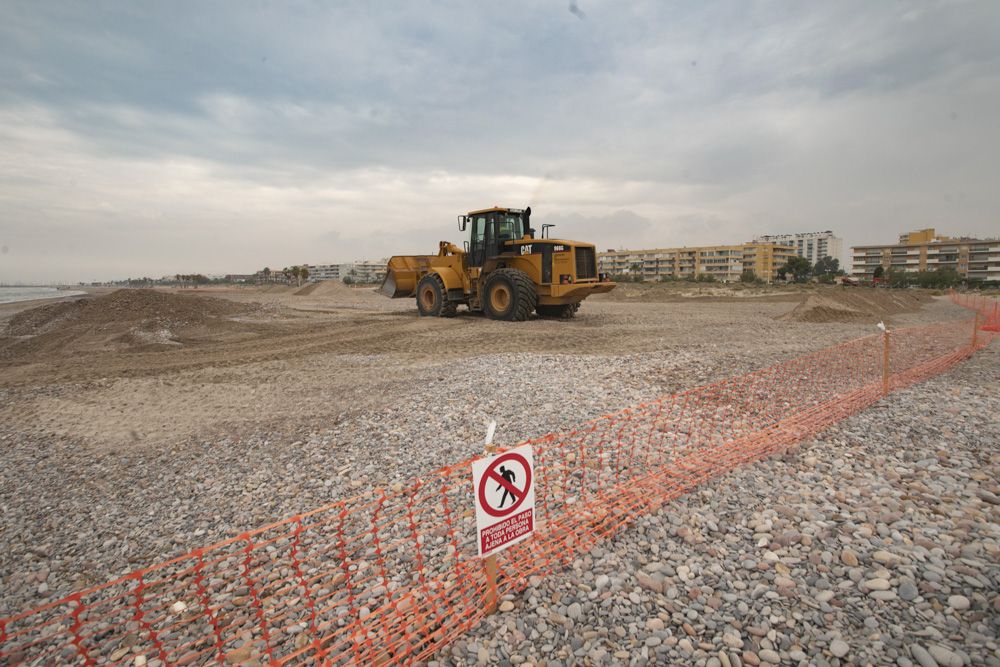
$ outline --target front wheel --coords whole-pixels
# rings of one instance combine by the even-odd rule
[[[515,269],[504,268],[495,270],[488,275],[483,286],[482,300],[485,313],[492,319],[511,321],[525,321],[535,309],[537,301],[536,287],[526,273]]]
[[[454,317],[457,310],[457,304],[446,301],[444,283],[437,274],[431,273],[422,277],[418,283],[416,293],[416,298],[418,310],[421,316],[442,317]]]

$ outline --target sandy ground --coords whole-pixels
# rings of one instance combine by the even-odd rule
[[[878,318],[898,327],[968,317],[968,312],[943,298],[926,300],[917,311],[874,313],[868,321],[813,323],[784,317],[816,292],[780,294],[765,290],[683,296],[688,286],[640,286],[641,296],[587,300],[576,320],[501,323],[463,312],[455,319],[419,318],[411,300],[389,300],[368,289],[325,286],[303,294],[289,287],[96,295],[87,303],[0,310],[0,452],[0,617],[273,521],[359,492],[362,487],[385,487],[480,452],[486,422],[497,419],[499,445],[571,428],[588,420],[671,392],[742,373],[873,331]]]
[[[136,449],[174,446],[223,433],[234,437],[288,419],[320,426],[353,411],[391,406],[400,396],[450,374],[469,359],[494,354],[634,357],[668,351],[709,353],[714,363],[664,364],[662,373],[647,373],[636,381],[652,396],[730,374],[730,369],[756,367],[870,331],[877,320],[824,323],[781,321],[815,294],[789,289],[728,290],[712,286],[704,288],[629,285],[601,299],[588,300],[575,321],[534,320],[513,326],[466,313],[453,320],[418,318],[411,300],[387,300],[370,289],[323,285],[309,288],[177,290],[180,294],[219,298],[258,306],[246,316],[233,316],[239,327],[204,327],[169,344],[130,347],[94,344],[66,355],[51,347],[0,358],[1,419],[20,432],[76,438],[87,447]],[[915,312],[882,316],[888,321],[905,325],[961,316],[962,311],[940,299]],[[39,304],[25,303],[0,306],[0,330],[18,312]],[[608,409],[624,407],[611,398]]]

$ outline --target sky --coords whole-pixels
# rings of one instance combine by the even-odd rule
[[[0,282],[70,282],[183,273],[248,273],[259,269],[435,252],[437,240],[461,241],[456,215],[487,206],[533,207],[533,224],[555,223],[554,236],[596,243],[602,249],[740,243],[760,234],[833,230],[847,244],[893,242],[905,230],[932,227],[948,235],[1000,236],[1000,1],[855,1],[831,2],[520,0],[508,2],[77,2],[0,0]]]

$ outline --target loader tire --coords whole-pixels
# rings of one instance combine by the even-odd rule
[[[526,321],[535,309],[537,302],[537,296],[534,284],[527,274],[517,269],[503,268],[491,272],[485,281],[482,300],[485,313],[491,319],[510,321]]]
[[[538,305],[536,308],[539,317],[553,319],[570,319],[574,318],[581,304],[579,303],[556,305]]]
[[[420,316],[439,317],[455,317],[457,310],[457,304],[446,301],[446,293],[443,282],[437,274],[431,273],[422,277],[418,283],[416,293],[417,308]]]

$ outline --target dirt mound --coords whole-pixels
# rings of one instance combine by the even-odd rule
[[[830,322],[887,321],[891,315],[919,311],[932,297],[922,292],[891,290],[878,290],[855,288],[832,288],[808,296],[790,312],[781,315],[778,319],[792,321],[822,323]]]
[[[309,295],[318,297],[333,296],[350,296],[355,294],[355,290],[339,280],[328,280],[310,284],[294,292],[294,296],[307,296]]]
[[[0,352],[7,357],[36,352],[56,351],[70,353],[99,349],[148,348],[152,346],[175,346],[230,329],[235,324],[231,318],[254,314],[254,306],[208,297],[167,293],[151,290],[124,289],[94,298],[50,304],[18,313],[7,323],[7,343]]]

